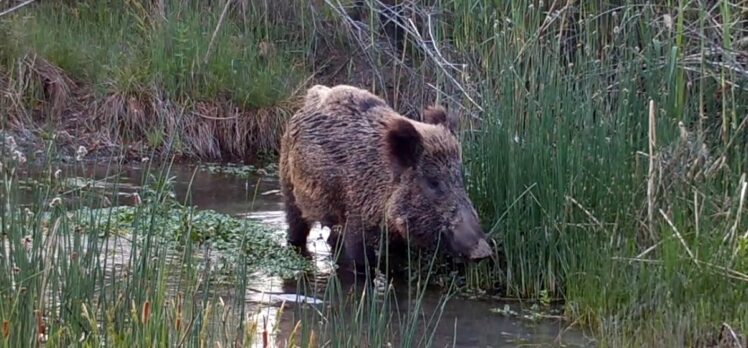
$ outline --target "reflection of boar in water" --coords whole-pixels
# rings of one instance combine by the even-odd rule
[[[325,226],[343,225],[343,249],[351,262],[375,264],[370,242],[380,236],[380,227],[386,227],[390,235],[408,238],[413,245],[424,247],[434,246],[439,238],[448,251],[462,259],[475,260],[490,257],[492,251],[479,224],[478,217],[464,189],[461,168],[461,147],[454,133],[455,122],[439,107],[427,108],[423,115],[425,123],[411,120],[398,114],[381,99],[365,90],[343,85],[328,87],[317,85],[308,90],[303,107],[291,118],[281,141],[280,172],[281,186],[289,228],[287,237],[289,244],[305,251],[311,223],[318,221]]]

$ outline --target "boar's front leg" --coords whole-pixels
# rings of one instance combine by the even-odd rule
[[[353,228],[349,225],[346,225],[343,232],[342,238],[344,250],[344,257],[352,270],[358,273],[365,273],[372,274],[377,265],[375,254],[368,242],[367,237],[369,232],[375,233],[377,232],[359,228]]]
[[[328,213],[320,222],[322,227],[327,227],[330,229],[330,233],[327,239],[327,243],[330,249],[330,252],[333,258],[337,258],[338,255],[340,255],[341,251],[340,247],[344,244],[341,243],[342,240],[343,228],[339,219],[336,214],[332,213]]]
[[[300,209],[296,203],[292,191],[285,186],[283,190],[284,198],[284,205],[287,224],[288,224],[287,239],[288,244],[294,247],[304,255],[308,255],[308,251],[306,245],[311,226],[303,217]]]

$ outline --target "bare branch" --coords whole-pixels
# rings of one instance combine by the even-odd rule
[[[405,77],[404,83],[419,87],[412,90],[424,93],[428,91],[428,87],[433,89],[438,95],[447,96],[459,109],[484,111],[477,100],[480,96],[471,84],[459,82],[459,76],[467,74],[468,64],[451,62],[445,51],[449,46],[436,40],[434,31],[435,27],[433,21],[434,12],[410,3],[400,5],[409,12],[422,19],[425,23],[424,33],[420,32],[416,23],[403,12],[382,10],[390,7],[378,0],[369,0],[370,13],[378,16],[383,21],[389,22],[396,26],[411,41],[416,48],[425,54],[422,67],[432,70],[438,70],[444,76],[446,81],[444,86],[435,87],[434,83],[424,79],[424,71],[409,64],[402,63],[402,54],[386,36],[373,30],[368,24],[352,19],[339,0],[325,0],[326,5],[331,8],[348,31],[349,36],[357,45],[362,56],[372,68],[372,74],[376,77],[378,85],[385,87],[385,77],[380,73],[389,65],[381,60],[385,56],[389,62],[397,62],[398,76]],[[460,95],[469,101],[470,107],[461,104],[456,95]],[[477,120],[482,119],[472,112],[467,112],[468,116]],[[409,98],[406,102],[417,102],[414,98]]]

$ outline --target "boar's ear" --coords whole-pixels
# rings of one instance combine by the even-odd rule
[[[457,124],[457,120],[451,115],[441,106],[433,105],[425,108],[422,113],[423,122],[436,125],[441,125],[445,126],[448,130],[454,134]]]
[[[422,152],[422,137],[410,121],[400,118],[392,121],[388,123],[385,135],[385,143],[387,154],[392,164],[396,180],[400,175],[405,169],[414,167],[418,160]]]

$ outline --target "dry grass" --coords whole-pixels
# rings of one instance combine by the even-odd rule
[[[235,105],[230,101],[188,102],[181,104],[160,98],[156,91],[145,91],[137,94],[120,92],[98,97],[79,84],[77,84],[58,67],[41,57],[29,56],[18,63],[18,78],[0,74],[0,88],[3,92],[2,108],[7,116],[4,120],[9,130],[30,132],[40,138],[44,137],[45,129],[52,129],[58,145],[65,149],[74,151],[79,146],[85,146],[92,154],[121,154],[127,159],[138,159],[142,157],[169,153],[189,158],[224,161],[254,161],[258,153],[272,153],[277,150],[283,125],[294,109],[293,101],[284,102],[276,106],[251,110],[244,109]]]
[[[38,143],[56,136],[63,147],[71,151],[81,144],[94,153],[122,155],[131,158],[169,153],[184,157],[216,161],[243,161],[276,150],[282,125],[293,109],[294,91],[304,70],[300,52],[308,26],[304,21],[306,8],[291,6],[291,2],[273,3],[284,8],[278,12],[265,3],[234,1],[212,4],[193,1],[166,1],[162,2],[140,1],[114,5],[104,2],[37,4],[11,14],[0,25],[0,32],[9,39],[0,43],[0,86],[2,93],[3,128],[33,134]]]
[[[287,3],[279,4],[282,11],[264,12],[263,6],[243,1],[216,6],[217,22],[205,28],[211,29],[200,40],[205,47],[194,52],[197,57],[192,69],[180,57],[185,54],[188,64],[192,48],[180,30],[192,30],[204,25],[189,15],[171,15],[184,21],[184,26],[176,25],[176,33],[164,30],[167,23],[161,19],[170,11],[157,3],[137,2],[126,7],[127,14],[142,19],[133,28],[143,35],[174,35],[174,59],[159,54],[152,57],[155,67],[139,68],[146,63],[132,65],[128,60],[110,62],[114,67],[85,68],[84,59],[107,59],[112,53],[110,47],[83,53],[76,40],[62,35],[63,48],[47,49],[50,38],[39,38],[40,32],[27,37],[40,42],[27,49],[18,43],[7,45],[18,52],[30,52],[5,67],[2,84],[6,97],[1,107],[9,109],[7,121],[11,129],[29,130],[41,138],[45,128],[59,133],[59,141],[70,151],[82,144],[95,154],[120,154],[129,159],[168,153],[190,158],[216,161],[251,160],[259,154],[276,152],[285,119],[294,112],[300,90],[311,83],[351,84],[370,89],[386,98],[395,109],[412,118],[419,119],[422,108],[438,101],[455,112],[476,116],[478,95],[466,72],[466,65],[452,61],[466,58],[447,45],[438,45],[438,29],[444,19],[433,7],[409,5],[401,13],[383,12],[384,4],[375,1],[358,9],[365,15],[354,18],[353,9],[336,0],[314,2],[300,10]],[[227,94],[234,86],[225,64],[235,64],[224,55],[237,53],[226,49],[237,37],[225,38],[221,28],[234,32],[237,24],[257,23],[258,19],[268,28],[281,26],[300,29],[310,45],[306,63],[311,76],[296,86],[289,96],[261,107],[251,107],[253,103],[263,104],[268,95],[256,95],[252,85],[243,86],[249,95],[245,98],[258,97],[258,101],[247,100],[235,91]],[[380,28],[379,19],[394,20],[407,35],[404,49],[395,46],[389,35]],[[278,59],[279,49],[271,37],[259,39],[256,51],[261,60]],[[36,23],[50,23],[46,16],[59,20],[50,12],[40,12],[41,22],[23,20],[7,26],[6,31],[22,38],[24,27]],[[138,40],[136,36],[122,36],[116,31],[84,34],[85,40],[107,42],[114,40]],[[199,87],[206,74],[222,74],[215,84]],[[103,11],[98,4],[84,10],[95,18]],[[277,88],[279,83],[259,80],[270,88]],[[203,64],[208,71],[196,72],[195,64]],[[148,74],[165,77],[149,80]],[[59,60],[65,69],[53,63],[53,59]],[[91,25],[81,24],[83,32]],[[69,45],[72,53],[63,52]],[[190,74],[186,81],[179,77]]]
[[[23,58],[23,63],[26,67],[25,71],[29,73],[28,79],[34,81],[41,86],[45,107],[43,111],[48,117],[59,121],[67,110],[76,106],[70,104],[76,101],[73,92],[79,90],[73,80],[68,77],[62,69],[35,55],[28,55]]]

